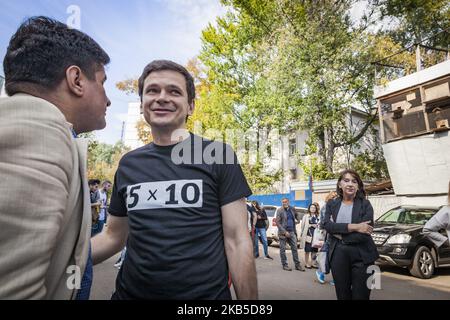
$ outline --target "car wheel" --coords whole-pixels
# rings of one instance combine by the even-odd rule
[[[424,279],[428,279],[432,277],[434,273],[435,268],[435,264],[431,250],[424,246],[420,246],[417,250],[414,256],[413,261],[409,269],[410,272],[413,276]]]

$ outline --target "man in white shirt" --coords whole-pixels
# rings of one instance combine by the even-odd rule
[[[108,193],[111,189],[112,187],[112,183],[108,180],[107,180],[102,183],[102,187],[99,191],[101,204],[99,218],[99,234],[102,230],[104,225],[106,225],[107,219],[108,199]]]

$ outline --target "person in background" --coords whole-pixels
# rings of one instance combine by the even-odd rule
[[[311,253],[311,255],[312,267],[317,269],[319,267],[318,264],[317,258],[317,254],[319,250],[318,248],[315,249],[318,249]],[[316,206],[318,214],[317,215],[317,220],[320,224],[320,213],[321,207],[318,202],[313,202]],[[319,225],[317,224],[315,229],[313,230],[315,231]]]
[[[99,191],[99,195],[101,204],[99,218],[99,227],[97,233],[100,233],[103,229],[104,225],[106,225],[107,218],[108,200],[108,192],[111,190],[112,184],[110,181],[107,180],[102,183],[102,187]]]
[[[317,227],[319,220],[319,210],[317,204],[313,203],[308,207],[308,211],[303,217],[301,225],[301,233],[300,248],[303,248],[305,252],[305,260],[306,268],[311,269],[312,267],[313,259],[312,254],[318,253],[318,249],[312,247],[312,242],[315,228]]]
[[[257,220],[255,209],[252,205],[247,203],[247,227],[251,240],[252,238],[252,244],[255,238],[255,227]]]
[[[90,191],[90,197],[92,217],[91,237],[93,237],[99,233],[100,223],[100,209],[101,207],[100,194],[98,189],[100,184],[100,180],[96,179],[93,179],[89,180],[88,184]]]
[[[425,225],[423,229],[424,235],[430,239],[438,248],[445,244],[449,245],[450,233],[450,183],[449,181],[448,204],[442,207]],[[441,230],[445,230],[447,235],[447,236],[440,233]]]
[[[329,236],[330,235],[326,234],[324,244],[320,249],[318,253],[318,262],[319,268],[316,272],[316,276],[319,283],[324,284],[325,282],[325,276],[330,273],[330,270],[328,260],[329,240]],[[326,209],[326,205],[329,201],[334,199],[337,197],[337,193],[335,191],[331,191],[325,198],[325,203],[321,209],[320,208],[319,228],[323,229],[323,223],[325,216]],[[332,279],[329,284],[334,285],[334,281]]]
[[[124,261],[126,257],[126,253],[127,249],[125,246],[123,250],[122,250],[119,258],[114,265],[114,267],[118,268],[119,269],[121,268]]]
[[[371,289],[368,284],[370,275],[369,269],[379,257],[376,246],[371,236],[373,231],[374,215],[372,205],[365,197],[364,185],[358,173],[348,168],[341,173],[337,183],[338,198],[327,202],[323,226],[330,235],[329,259],[331,270],[335,283],[335,289],[338,300],[369,300]]]
[[[297,248],[297,243],[296,224],[299,224],[298,216],[295,210],[289,203],[289,199],[283,197],[282,202],[282,207],[278,208],[276,212],[276,222],[278,229],[278,235],[280,243],[280,256],[283,270],[288,271],[292,271],[292,269],[288,266],[286,254],[286,242],[288,242],[290,246],[293,258],[295,265],[295,269],[299,271],[305,271],[305,268],[301,265],[301,261],[299,259]]]
[[[259,243],[258,239],[260,237],[263,244],[264,254],[265,255],[264,259],[268,259],[273,260],[273,258],[269,256],[268,249],[267,237],[266,232],[266,224],[268,220],[267,215],[264,209],[260,207],[259,203],[256,201],[252,201],[252,205],[255,210],[257,221],[255,225],[254,248],[255,246],[255,258],[259,258]]]

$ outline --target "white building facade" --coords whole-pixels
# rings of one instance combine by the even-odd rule
[[[289,137],[281,137],[281,147],[282,161],[273,163],[269,168],[273,171],[278,164],[278,169],[283,170],[283,180],[276,184],[274,192],[285,193],[295,189],[296,183],[305,184],[308,179],[299,164],[302,162],[306,164],[310,163],[311,159],[309,156],[304,156],[306,147],[306,143],[308,136],[306,132],[299,131]],[[335,155],[333,164],[333,168],[337,170],[347,167],[354,159],[354,155],[357,155],[367,150],[373,150],[376,144],[380,145],[380,141],[377,127],[372,125],[373,134],[369,129],[366,133],[360,140],[357,146],[342,147],[335,150]],[[347,121],[348,126],[352,128],[352,132],[359,132],[363,127],[370,115],[353,107],[351,115],[348,116]]]
[[[128,147],[132,150],[137,149],[145,144],[139,139],[137,127],[138,122],[143,118],[141,114],[140,107],[140,102],[135,102],[133,103],[129,103],[128,108],[128,112],[127,119],[125,125],[125,130],[123,139],[124,145]]]

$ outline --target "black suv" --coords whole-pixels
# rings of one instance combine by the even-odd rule
[[[403,267],[408,268],[412,276],[426,279],[431,278],[436,267],[450,266],[450,247],[447,243],[438,248],[428,239],[422,234],[423,227],[426,223],[440,208],[408,206],[400,206],[388,211],[375,221],[374,229],[372,237],[377,247],[380,257],[377,263]],[[445,230],[440,231],[446,236]]]

